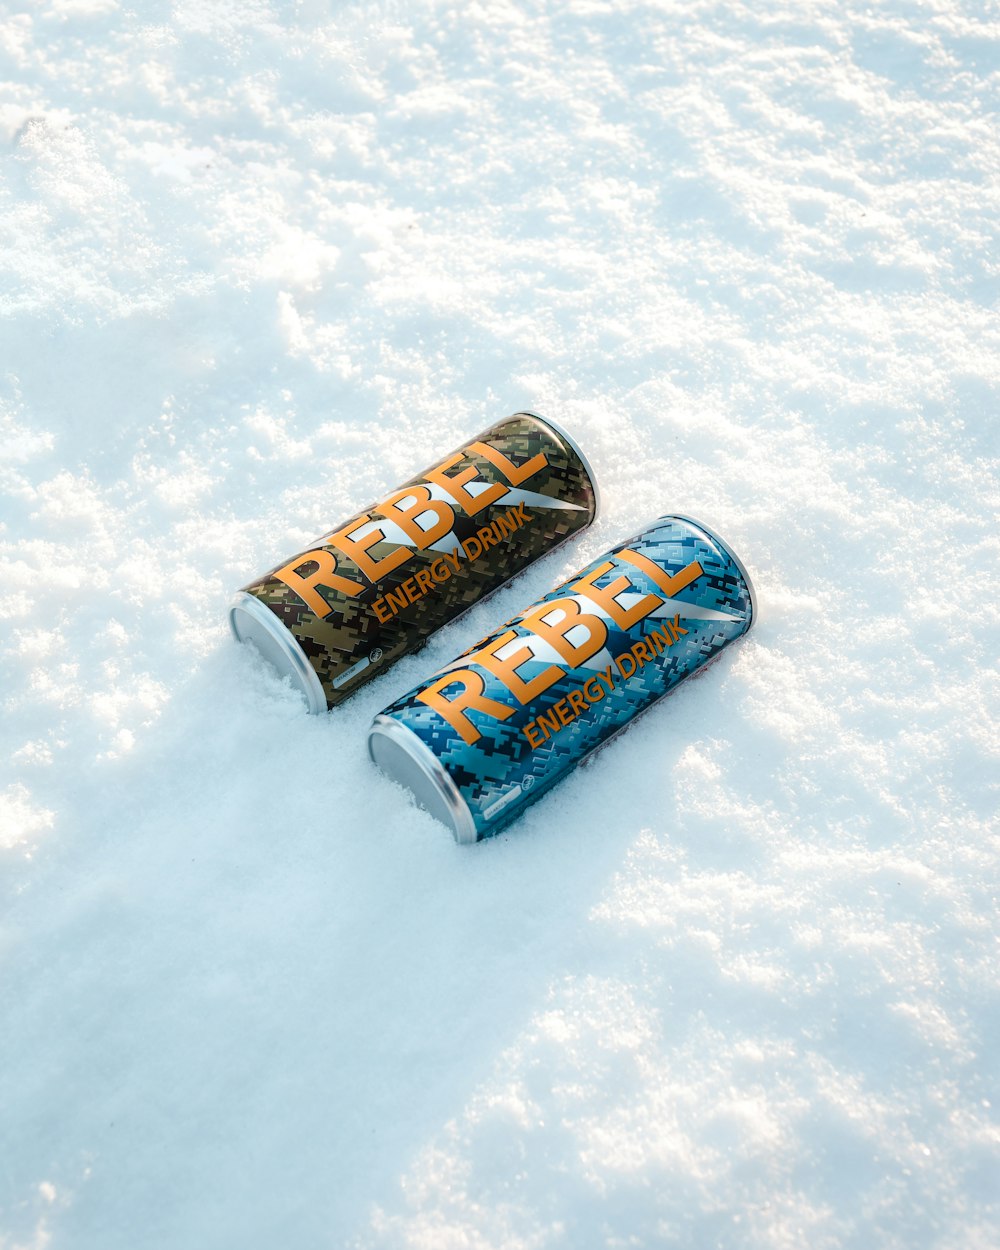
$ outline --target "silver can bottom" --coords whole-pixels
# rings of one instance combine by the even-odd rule
[[[327,701],[320,679],[296,640],[281,623],[277,616],[255,597],[245,592],[239,592],[230,605],[228,615],[231,631],[238,642],[252,644],[261,656],[280,676],[289,678],[293,687],[302,693],[306,700],[309,712],[314,714],[328,711]]]
[[[418,805],[448,828],[459,843],[475,843],[478,837],[472,814],[453,781],[440,761],[421,740],[404,725],[381,713],[375,719],[369,731],[368,748],[371,759],[390,779],[411,791]]]

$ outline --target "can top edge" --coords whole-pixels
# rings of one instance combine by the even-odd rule
[[[367,743],[369,756],[391,779],[411,790],[418,802],[428,797],[440,800],[455,840],[461,844],[471,844],[479,840],[472,813],[451,776],[426,744],[408,726],[381,712],[374,719],[369,729]],[[376,758],[374,743],[377,738],[382,738],[409,761],[418,771],[422,779],[431,789],[431,794],[422,793],[420,782],[394,762]],[[440,816],[436,811],[432,815]]]
[[[228,621],[235,639],[242,643],[252,643],[265,660],[283,677],[288,676],[295,687],[304,694],[310,713],[317,714],[328,711],[327,699],[318,675],[293,635],[283,625],[275,613],[253,595],[241,590],[233,597],[228,610]]]
[[[758,615],[758,602],[756,590],[752,579],[743,562],[729,544],[720,537],[715,527],[689,515],[677,513],[664,514],[658,519],[663,520],[673,519],[682,521],[692,525],[699,529],[712,539],[726,553],[736,566],[747,587],[751,606],[751,615],[747,630],[756,622]]]
[[[591,464],[589,460],[575,439],[561,424],[550,418],[532,410],[526,409],[521,409],[512,416],[522,415],[530,417],[547,426],[565,442],[579,458],[582,463],[591,485],[594,496],[594,512],[592,520],[596,520],[601,511],[602,505],[601,492]]]

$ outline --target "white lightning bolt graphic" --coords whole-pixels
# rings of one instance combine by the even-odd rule
[[[708,621],[739,622],[743,619],[737,614],[707,608],[676,598],[666,600],[643,620],[670,617],[679,614],[682,619]],[[498,659],[506,659],[522,647],[527,647],[536,661],[563,666],[567,663],[551,644],[534,634],[518,637],[496,651]],[[566,594],[559,598],[572,600],[584,611],[613,622],[609,612],[597,602],[582,594]],[[615,662],[606,647],[574,667],[578,670],[604,671]],[[590,635],[585,624],[581,623],[570,628],[565,634],[570,645],[582,646]],[[626,610],[645,597],[642,593],[622,592],[614,600]],[[565,617],[565,609],[561,608],[558,601],[552,601],[551,612],[541,619],[554,626]],[[440,673],[464,667],[475,660],[466,655],[442,667]],[[534,607],[514,618],[510,625],[517,625]]]
[[[586,507],[555,499],[546,495],[511,487],[489,506],[496,508],[509,507],[523,502],[524,507],[548,510],[586,511]],[[349,533],[352,541],[358,542],[376,530],[381,531],[385,541],[401,546],[417,548],[417,542],[392,521],[378,517],[361,525]],[[456,552],[460,547],[460,541],[452,531],[423,549],[444,553]],[[429,492],[432,499],[443,502],[454,510],[455,501],[440,484],[426,482],[419,484]],[[429,508],[413,517],[415,524],[428,533],[439,521],[438,515]],[[492,482],[469,482],[465,488],[474,498],[492,487]],[[328,534],[316,541],[315,546],[322,546],[330,539]],[[396,503],[404,505],[409,499],[403,496]],[[416,503],[416,496],[410,496],[409,502]]]

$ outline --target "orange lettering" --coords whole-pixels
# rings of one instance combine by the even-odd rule
[[[489,644],[468,656],[468,661],[484,667],[501,681],[521,704],[525,704],[552,685],[565,674],[565,670],[553,665],[548,667],[529,681],[524,681],[516,671],[520,665],[534,658],[530,648],[524,645],[502,660],[495,652],[518,638],[516,631],[508,630]]]
[[[384,600],[388,607],[393,608],[393,614],[396,614],[404,610],[408,606],[408,602],[405,592],[401,586],[387,591]]]
[[[534,749],[541,745],[544,740],[538,733],[535,722],[533,720],[523,727],[522,732],[528,741],[530,746]]]
[[[498,545],[498,541],[491,527],[487,526],[477,531],[477,537],[482,545],[482,549],[484,553],[492,546]]]
[[[671,646],[674,640],[668,631],[663,634],[660,630],[653,628],[647,636],[647,640],[654,648],[658,654],[661,654],[666,647]]]
[[[467,744],[473,745],[482,735],[466,713],[468,709],[480,712],[502,721],[510,717],[515,712],[513,708],[483,695],[486,684],[480,675],[469,669],[463,669],[444,674],[415,696],[417,700],[423,702],[447,721],[460,735]],[[456,682],[463,688],[454,698],[447,698],[442,692]]]
[[[354,540],[350,535],[371,520],[370,514],[366,513],[348,523],[344,528],[328,536],[327,541],[354,562],[365,576],[373,583],[377,583],[380,579],[398,567],[410,558],[411,552],[406,548],[401,546],[389,555],[378,561],[367,554],[368,550],[377,543],[385,541],[385,536],[382,530],[376,527],[360,539]]]
[[[505,494],[507,488],[501,484],[495,483],[474,496],[465,489],[467,484],[478,477],[478,469],[473,466],[451,476],[445,472],[461,460],[464,454],[460,451],[426,473],[425,478],[443,488],[449,494],[468,516],[473,516]]]
[[[544,453],[538,453],[520,466],[516,465],[499,451],[485,443],[477,442],[471,444],[467,450],[472,451],[482,456],[496,467],[512,486],[517,486],[541,470],[548,462]]]
[[[449,533],[454,526],[455,514],[449,505],[433,498],[427,488],[419,485],[407,487],[389,496],[376,505],[374,511],[395,524],[422,550],[430,546]],[[436,520],[430,529],[424,529],[418,522],[418,518],[428,512],[434,513]],[[407,507],[400,507],[401,502],[409,499],[414,501]]]
[[[702,575],[704,571],[699,562],[695,561],[689,564],[672,576],[639,552],[626,550],[618,553],[618,558],[632,564],[644,572],[669,597],[674,596]]]
[[[595,703],[601,701],[605,696],[605,692],[597,678],[592,677],[587,679],[583,687],[584,697],[591,703]]]
[[[544,603],[522,619],[521,624],[554,648],[564,661],[574,668],[604,648],[608,634],[607,627],[599,617],[582,611],[573,599],[556,599]],[[567,635],[577,626],[583,626],[589,635],[584,643],[576,644]],[[554,623],[546,619],[556,613],[561,613],[561,618]]]
[[[569,703],[574,710],[575,715],[578,716],[588,710],[588,705],[583,695],[580,690],[575,688],[568,691],[566,697]]]
[[[621,675],[626,679],[630,678],[636,671],[637,665],[630,651],[617,656],[615,662]],[[626,672],[626,665],[630,666]]]
[[[624,591],[636,589],[626,576],[620,576],[606,586],[598,587],[593,583],[616,566],[612,561],[606,561],[576,582],[570,589],[593,600],[606,611],[615,623],[622,629],[628,629],[648,615],[664,601],[652,593],[642,596],[636,604],[627,609],[617,602],[616,596]]]
[[[365,587],[336,573],[337,564],[336,555],[323,548],[318,548],[297,557],[286,565],[274,571],[272,576],[286,585],[303,601],[318,618],[323,619],[331,613],[332,607],[319,592],[316,586],[323,586],[350,597],[354,597],[363,591]],[[310,563],[317,565],[315,571],[304,577],[297,570]]]

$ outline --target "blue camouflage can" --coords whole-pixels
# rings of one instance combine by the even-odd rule
[[[449,827],[459,842],[474,842],[495,834],[617,732],[748,631],[757,614],[754,590],[743,564],[720,538],[690,517],[664,516],[597,559],[385,709],[373,722],[368,739],[370,757],[392,778],[411,789],[419,804]]]

